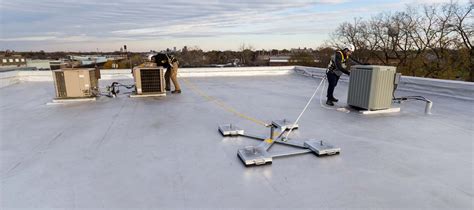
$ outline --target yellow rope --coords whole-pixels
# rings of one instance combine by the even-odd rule
[[[208,95],[192,83],[185,78],[181,79],[190,87],[192,91],[204,98],[215,103],[217,105],[227,111],[237,116],[242,118],[253,122],[260,125],[264,126],[267,124],[266,123],[262,121],[248,116],[239,112],[235,109],[229,106],[223,102],[219,100],[218,99]]]

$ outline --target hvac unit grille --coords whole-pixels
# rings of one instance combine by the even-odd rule
[[[386,109],[391,108],[394,78],[396,71],[396,67],[386,66],[354,66],[351,71],[348,96],[347,102],[349,105],[369,110],[377,110]]]
[[[66,85],[65,83],[64,72],[55,72],[56,81],[57,95],[58,98],[63,98],[67,97]]]
[[[162,71],[158,70],[159,69],[146,70],[142,69],[140,72],[141,83],[142,87],[142,92],[145,93],[159,92],[163,92],[162,86],[162,82],[163,82],[161,78]]]

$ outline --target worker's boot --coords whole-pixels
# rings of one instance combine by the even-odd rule
[[[330,106],[334,106],[333,100],[332,102],[329,98],[326,102],[326,104]]]
[[[175,90],[170,92],[173,94],[180,94],[181,92],[181,90]]]
[[[334,98],[329,99],[333,102],[338,102],[339,100],[338,99],[333,97]]]

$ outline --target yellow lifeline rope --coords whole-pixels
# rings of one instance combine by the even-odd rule
[[[266,126],[266,123],[262,121],[248,116],[239,112],[218,99],[208,95],[202,91],[196,86],[185,78],[181,79],[190,87],[192,91],[204,98],[215,103],[217,105],[227,111],[237,116],[253,122],[260,125],[265,126]]]

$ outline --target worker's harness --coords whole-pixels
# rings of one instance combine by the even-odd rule
[[[340,72],[336,73],[336,61],[335,62],[336,57],[335,54],[331,56],[331,59],[328,65],[327,71],[326,73],[330,72],[334,73],[339,76],[342,75],[342,71],[341,73],[338,69],[337,71],[339,71]],[[349,56],[345,57],[343,52],[341,51],[337,51],[337,53],[340,53],[342,58],[341,63],[341,64],[345,65],[346,60],[347,62],[348,57]]]

